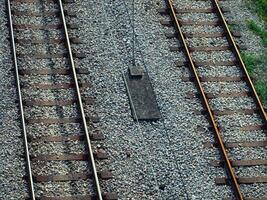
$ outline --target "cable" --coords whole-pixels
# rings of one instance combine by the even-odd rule
[[[132,58],[133,66],[136,66],[135,50],[135,42],[136,38],[135,33],[135,23],[134,25],[135,19],[135,0],[133,0],[132,7],[132,13],[133,17],[132,22],[132,35],[133,33],[132,41],[133,45],[132,50]]]

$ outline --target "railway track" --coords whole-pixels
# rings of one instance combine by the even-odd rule
[[[169,16],[171,20],[161,20],[162,25],[174,28],[174,31],[166,33],[166,37],[170,39],[176,38],[179,40],[178,45],[170,47],[170,51],[183,51],[187,60],[177,62],[177,67],[187,66],[192,76],[181,78],[185,81],[192,81],[194,82],[198,92],[189,92],[187,96],[189,99],[200,98],[203,106],[203,111],[195,110],[194,113],[199,115],[204,114],[209,121],[211,126],[207,128],[214,132],[215,143],[208,142],[203,145],[207,147],[216,147],[220,150],[221,161],[217,160],[211,163],[216,167],[225,167],[227,176],[214,178],[217,185],[228,184],[232,187],[234,195],[225,198],[230,199],[236,198],[241,200],[245,199],[262,200],[267,198],[266,194],[259,194],[259,198],[251,196],[242,190],[243,185],[252,184],[262,184],[262,188],[266,188],[267,177],[266,170],[267,161],[264,154],[256,159],[240,159],[232,149],[235,148],[246,148],[251,152],[263,151],[267,144],[266,137],[266,125],[267,117],[263,106],[257,94],[240,55],[239,49],[243,48],[234,41],[234,36],[240,37],[239,33],[231,32],[227,24],[232,22],[225,20],[223,12],[227,12],[226,9],[221,8],[217,0],[204,1],[209,3],[208,8],[203,6],[183,8],[174,0],[166,0],[166,8],[159,10],[161,14]],[[233,99],[248,98],[251,106],[244,106],[227,108],[227,106],[220,108],[217,104],[225,105],[230,105]],[[223,76],[219,73],[212,76],[205,75],[205,71],[212,70],[220,70],[226,67],[225,73],[232,68],[239,73],[235,76],[229,76],[227,73]],[[250,167],[252,172],[255,167],[262,167],[261,176],[240,176],[242,169]],[[224,84],[233,85],[240,83],[247,85],[245,87],[236,91],[224,92],[222,90]],[[242,140],[241,134],[253,135],[252,132],[258,133],[260,139],[247,141]],[[228,117],[232,117],[233,121],[240,117],[242,118],[242,124],[239,122],[229,127],[223,119]],[[203,32],[195,32],[186,30],[188,26],[193,27],[199,26],[203,27]],[[199,59],[198,52],[203,52],[209,54],[212,59],[205,58]],[[217,52],[228,55],[229,59],[225,60],[216,57]],[[205,29],[211,29],[216,27],[218,31],[205,31]],[[238,132],[237,136],[231,137],[232,132]],[[239,104],[247,104],[242,99]],[[199,42],[191,42],[195,39],[199,39]],[[215,40],[209,43],[204,40]],[[251,124],[253,118],[256,124]],[[211,16],[212,20],[206,20]],[[198,14],[200,17],[193,17]],[[201,43],[200,46],[195,44]],[[231,141],[234,137],[235,141]],[[196,1],[198,3],[203,1]],[[202,129],[205,127],[198,127]]]
[[[25,147],[26,168],[30,199],[48,200],[93,199],[118,199],[115,193],[103,193],[99,181],[112,178],[112,173],[108,171],[97,171],[96,160],[106,159],[107,155],[103,149],[95,147],[91,144],[105,138],[96,127],[99,118],[95,115],[88,116],[85,107],[94,103],[94,97],[83,96],[81,91],[92,86],[87,82],[81,82],[81,76],[88,76],[88,70],[75,67],[75,59],[82,59],[85,55],[73,51],[71,45],[78,45],[82,41],[78,38],[69,36],[68,30],[79,28],[76,24],[67,23],[65,14],[69,17],[75,17],[75,13],[64,10],[62,0],[49,0],[45,1],[31,0],[7,0],[7,7],[9,23],[11,44],[21,120],[21,125]],[[67,0],[63,3],[75,3]]]

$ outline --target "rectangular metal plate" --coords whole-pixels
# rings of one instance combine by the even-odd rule
[[[156,120],[160,119],[161,116],[156,99],[155,92],[154,94],[153,88],[148,75],[146,71],[142,77],[137,77],[131,76],[128,71],[124,76],[126,86],[130,102],[132,113],[133,118],[136,120]]]

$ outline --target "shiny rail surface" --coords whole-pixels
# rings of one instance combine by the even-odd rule
[[[13,25],[11,7],[10,0],[7,0],[8,16],[9,21],[10,35],[12,51],[13,60],[15,71],[15,75],[17,90],[17,92],[19,100],[19,107],[21,118],[21,123],[23,136],[24,140],[25,150],[25,154],[27,166],[27,170],[30,187],[30,196],[32,200],[35,200],[35,194],[33,182],[33,177],[31,167],[31,163],[29,151],[28,142],[27,136],[25,119],[24,112],[22,96],[21,89],[19,74],[18,64],[17,60],[16,47],[14,35]]]

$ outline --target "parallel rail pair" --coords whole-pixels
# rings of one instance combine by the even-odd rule
[[[67,71],[62,73],[70,73],[72,76],[74,81],[73,85],[76,91],[77,103],[78,107],[80,111],[80,119],[81,123],[85,136],[86,144],[88,151],[88,159],[91,167],[95,188],[97,199],[102,200],[103,196],[99,182],[98,173],[96,168],[94,155],[92,149],[90,137],[87,125],[87,120],[85,114],[83,103],[80,91],[80,88],[77,77],[77,71],[75,67],[72,50],[65,17],[62,0],[55,1],[58,3],[61,20],[63,25],[62,30],[64,30],[64,38],[63,40],[66,45],[68,51],[66,56],[69,60],[71,69]],[[28,179],[30,187],[30,196],[32,200],[38,199],[35,193],[33,172],[32,171],[31,156],[29,150],[29,136],[26,130],[26,126],[27,122],[25,118],[24,108],[25,101],[23,98],[21,89],[20,72],[18,65],[18,55],[16,47],[16,42],[19,41],[15,39],[14,28],[12,13],[11,4],[10,0],[6,1],[7,6],[9,23],[10,33],[10,38],[12,50],[12,54],[14,63],[16,83],[18,95],[19,103],[19,108],[21,116],[21,120],[22,130],[24,141],[25,147],[25,151],[27,167]],[[34,3],[34,1],[26,1],[26,3]],[[48,103],[46,104],[53,104],[53,102]],[[56,74],[58,70],[54,70]],[[35,41],[36,43],[41,42],[39,41]],[[42,16],[42,14],[39,15]]]
[[[204,90],[200,76],[198,74],[196,64],[193,59],[190,53],[190,49],[186,41],[185,36],[183,32],[181,27],[181,23],[177,17],[177,12],[173,4],[173,0],[166,0],[167,7],[170,15],[177,34],[181,42],[182,47],[181,48],[185,53],[186,58],[189,64],[188,65],[192,73],[204,107],[207,111],[208,117],[213,129],[219,150],[224,161],[228,174],[230,178],[232,187],[234,191],[236,198],[240,200],[244,200],[244,196],[241,191],[240,186],[231,161],[229,157],[223,140],[218,126],[215,119],[214,113],[209,103],[207,95]],[[236,44],[234,40],[231,32],[228,27],[226,20],[220,7],[217,0],[211,0],[213,7],[212,11],[216,13],[221,25],[224,30],[230,47],[235,56],[236,56],[237,62],[243,72],[245,79],[250,90],[253,98],[256,104],[263,121],[265,128],[266,126],[267,116],[251,80],[247,71],[244,63],[242,60],[240,53]]]

